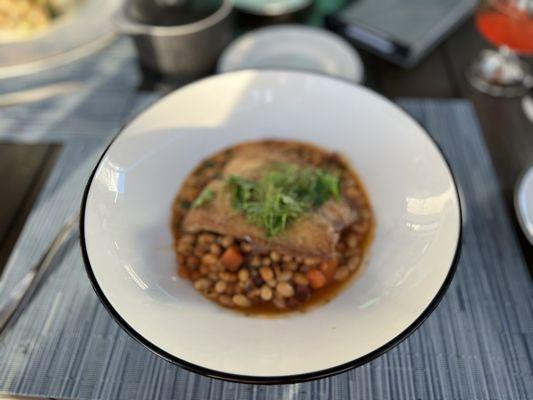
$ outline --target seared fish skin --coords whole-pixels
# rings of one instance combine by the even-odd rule
[[[336,200],[330,200],[291,223],[286,230],[275,236],[269,238],[262,228],[248,222],[246,216],[233,208],[231,192],[227,189],[224,177],[235,175],[249,179],[258,179],[272,163],[287,163],[309,165],[290,152],[274,151],[275,147],[270,142],[243,144],[236,148],[231,159],[225,167],[222,173],[222,178],[214,179],[205,187],[215,194],[214,199],[200,207],[191,209],[185,216],[182,226],[183,231],[193,233],[203,231],[208,231],[223,235],[227,235],[250,242],[257,251],[274,250],[286,255],[305,257],[317,257],[326,260],[335,258],[335,249],[339,239],[341,231],[357,219],[357,210],[353,207],[343,198]]]

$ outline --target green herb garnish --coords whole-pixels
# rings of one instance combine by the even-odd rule
[[[264,228],[268,237],[272,237],[283,231],[291,222],[305,213],[321,205],[332,198],[340,199],[340,181],[338,176],[321,169],[305,168],[290,164],[276,164],[260,180],[255,181],[236,176],[230,176],[226,181],[232,192],[233,207],[245,214],[250,222]]]
[[[192,208],[196,208],[201,206],[212,200],[215,196],[215,192],[212,190],[208,188],[207,188],[203,190],[193,202],[191,205]]]

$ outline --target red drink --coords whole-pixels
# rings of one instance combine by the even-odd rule
[[[476,15],[476,24],[479,31],[492,43],[497,46],[506,46],[518,53],[523,54],[533,54],[533,18],[526,10],[518,8],[515,1],[493,1],[487,6],[480,8]]]

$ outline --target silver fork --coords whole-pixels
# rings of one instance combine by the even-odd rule
[[[79,214],[75,213],[65,224],[59,232],[38,262],[34,265],[29,270],[10,292],[6,300],[0,306],[0,335],[4,332],[5,328],[19,316],[32,297],[42,280],[49,275],[47,273],[59,254],[66,244],[68,244],[75,234],[79,234],[78,228],[79,220]]]

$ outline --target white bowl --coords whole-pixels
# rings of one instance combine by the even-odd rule
[[[367,89],[328,77],[301,72],[241,71],[215,76],[189,85],[169,95],[145,111],[123,130],[105,152],[88,182],[82,205],[81,241],[88,274],[101,300],[125,330],[155,353],[188,369],[214,377],[243,382],[270,383],[288,383],[323,377],[361,365],[386,351],[412,333],[436,306],[451,281],[457,259],[461,228],[460,204],[454,180],[443,156],[428,134],[398,107]],[[263,138],[283,138],[307,141],[344,154],[359,174],[368,192],[377,220],[375,238],[365,261],[364,272],[331,302],[310,311],[273,319],[250,317],[223,308],[205,299],[188,282],[177,278],[170,227],[171,203],[185,176],[204,158],[225,147],[244,141]]]

